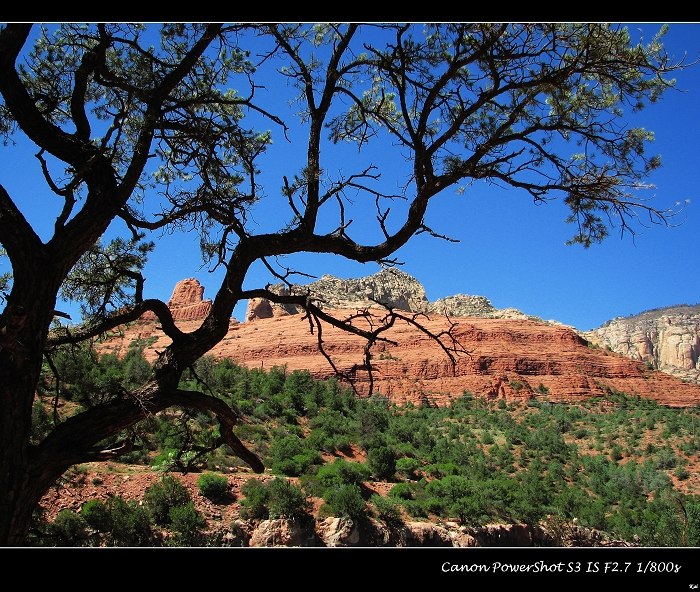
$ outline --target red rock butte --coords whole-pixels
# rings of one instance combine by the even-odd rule
[[[616,391],[652,399],[669,406],[686,407],[700,404],[700,387],[658,371],[650,370],[645,364],[601,348],[591,347],[574,329],[533,320],[494,318],[459,317],[453,333],[468,354],[461,354],[454,365],[433,339],[401,321],[383,335],[399,345],[380,343],[373,350],[372,364],[376,391],[397,403],[445,405],[466,392],[492,399],[523,399],[545,397],[553,401],[575,401]],[[209,352],[217,359],[229,358],[246,367],[286,366],[288,370],[307,369],[316,378],[327,378],[335,373],[318,349],[316,335],[310,333],[308,320],[297,314],[261,319],[241,324],[231,318],[228,335]],[[137,339],[148,344],[143,353],[151,361],[171,342],[158,328],[154,318],[145,316],[137,323],[123,329],[97,346],[100,352],[125,354],[130,344]],[[178,282],[169,304],[179,327],[184,331],[196,330],[211,307],[211,302],[202,300],[203,288],[194,278]],[[333,327],[325,327],[323,333],[324,347],[340,370],[347,371],[363,360],[364,339]],[[424,317],[423,324],[435,334],[449,327],[444,316],[433,314]],[[354,379],[359,391],[366,393],[368,384],[367,371],[358,371]],[[342,316],[355,311],[335,310],[336,315]]]
[[[204,288],[195,278],[188,278],[180,281],[176,284],[168,304],[175,321],[201,321],[209,314],[212,304],[211,299],[203,300]],[[149,312],[142,316],[140,320],[147,321],[156,321],[155,315]]]

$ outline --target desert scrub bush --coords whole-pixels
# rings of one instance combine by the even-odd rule
[[[387,524],[396,524],[402,522],[400,510],[397,502],[389,498],[374,494],[370,499],[375,515]]]
[[[488,431],[484,431],[482,435],[481,442],[486,445],[490,445],[494,444],[495,441],[493,435]]]
[[[198,479],[197,484],[201,495],[206,498],[214,502],[220,502],[225,500],[231,495],[228,481],[226,477],[212,473],[203,473]]]
[[[164,475],[160,481],[152,484],[145,490],[144,500],[155,522],[160,525],[165,526],[170,525],[170,519],[169,512],[171,508],[182,506],[191,501],[191,497],[188,491],[180,481],[171,475]]]
[[[191,501],[186,504],[169,508],[169,514],[170,528],[175,535],[167,541],[169,546],[199,546],[203,543],[202,531],[206,526],[206,521],[200,512],[196,509]]]
[[[243,507],[241,513],[242,517],[263,519],[270,518],[280,518],[299,519],[307,517],[310,505],[302,489],[292,484],[284,478],[276,478],[266,484],[256,479],[251,479],[242,487],[241,491],[246,497],[241,502]]]
[[[361,463],[349,462],[342,459],[337,459],[333,463],[324,465],[317,471],[316,476],[318,481],[324,489],[350,484],[358,485],[370,478],[370,470],[365,464]]]
[[[396,454],[391,448],[384,446],[372,448],[368,451],[367,460],[367,466],[374,478],[378,480],[385,481],[391,480],[395,476],[396,470]]]
[[[419,469],[421,465],[420,461],[415,458],[411,457],[401,457],[396,462],[396,470],[407,478],[414,478],[417,470]]]
[[[677,459],[674,450],[668,446],[663,446],[665,447],[659,449],[655,461],[655,465],[657,469],[671,469],[676,467],[677,463]]]
[[[614,445],[611,451],[611,456],[612,460],[617,461],[618,461],[622,460],[624,456],[623,455],[621,447],[617,445]]]
[[[241,487],[241,493],[245,496],[241,503],[242,507],[241,512],[241,516],[245,518],[256,519],[264,519],[269,516],[268,501],[268,497],[269,493],[263,482],[257,479],[250,479]]]
[[[276,478],[265,485],[267,492],[267,500],[268,514],[270,518],[278,518],[301,519],[308,515],[309,505],[307,498],[301,489],[285,479],[280,478]]]
[[[392,488],[389,492],[389,496],[393,498],[404,500],[410,500],[414,498],[414,489],[409,484],[405,483],[398,483],[392,487]]]
[[[51,525],[49,532],[51,538],[53,542],[53,546],[68,546],[72,547],[83,546],[86,544],[88,537],[86,521],[79,515],[68,509],[64,509],[59,512]]]
[[[112,545],[134,547],[151,546],[153,537],[151,519],[148,510],[134,501],[127,502],[120,497],[110,499],[108,505],[111,521],[111,531],[109,539]]]
[[[89,527],[101,533],[105,533],[111,530],[112,526],[112,520],[110,512],[107,506],[101,500],[91,500],[82,505],[80,514]]]
[[[328,489],[323,496],[326,503],[322,507],[320,512],[324,515],[330,515],[340,517],[348,517],[355,521],[361,521],[367,517],[367,509],[365,501],[358,486],[353,484],[346,484],[335,488]]]
[[[271,467],[273,472],[296,477],[304,473],[314,464],[320,463],[321,458],[318,452],[310,450],[306,447],[304,442],[298,437],[293,435],[289,435],[274,440],[271,445],[269,453],[271,461]]]

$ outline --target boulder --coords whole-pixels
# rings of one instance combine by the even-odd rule
[[[326,547],[344,547],[355,546],[360,543],[360,533],[358,527],[350,518],[344,517],[329,517],[316,522],[316,533]]]
[[[249,541],[249,547],[279,547],[304,546],[309,539],[306,527],[299,522],[286,519],[273,519],[261,521],[253,531]]]
[[[448,529],[440,525],[428,522],[406,522],[405,527],[404,536],[405,546],[410,547],[449,547],[453,546],[451,534]]]

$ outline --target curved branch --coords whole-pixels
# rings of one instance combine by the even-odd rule
[[[35,471],[61,471],[74,464],[91,460],[111,458],[127,451],[129,447],[120,445],[110,450],[102,450],[96,447],[98,443],[117,434],[131,425],[153,414],[173,406],[178,406],[214,413],[220,425],[220,445],[227,444],[238,457],[259,473],[265,471],[262,461],[240,441],[232,430],[239,420],[235,412],[221,399],[195,391],[161,387],[155,383],[149,383],[131,396],[116,399],[104,404],[96,406],[69,418],[58,426],[37,446],[31,450],[32,465]]]
[[[33,142],[51,154],[79,169],[90,159],[92,153],[83,149],[83,143],[44,118],[22,82],[15,68],[15,62],[30,33],[32,24],[7,24],[0,32],[0,90],[6,105],[22,130]]]
[[[43,246],[42,242],[22,213],[17,207],[5,188],[0,183],[0,243],[5,249],[11,261],[15,263],[31,256],[39,251]]]
[[[220,425],[220,436],[218,440],[219,445],[227,444],[238,457],[249,465],[255,472],[260,473],[264,471],[264,466],[261,460],[240,441],[233,431],[234,426],[239,422],[239,418],[231,408],[221,399],[195,391],[187,391],[179,389],[174,389],[165,394],[165,398],[168,403],[167,406],[177,405],[183,407],[196,409],[202,411],[208,411],[215,414]]]
[[[158,318],[161,324],[163,332],[174,341],[186,335],[175,324],[170,310],[164,302],[156,299],[146,299],[136,305],[128,311],[116,314],[105,319],[96,324],[81,327],[76,331],[71,331],[67,328],[54,331],[47,340],[47,349],[66,344],[73,344],[90,339],[126,323],[134,321],[148,311],[153,312]]]
[[[101,35],[98,45],[93,49],[88,50],[83,55],[80,65],[75,73],[74,80],[74,86],[70,101],[70,109],[72,118],[76,128],[75,136],[86,143],[90,140],[91,126],[85,110],[85,105],[88,88],[89,79],[96,69],[98,57],[102,63],[109,41],[108,37]]]

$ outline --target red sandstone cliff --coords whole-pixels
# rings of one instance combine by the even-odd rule
[[[552,400],[574,401],[580,398],[603,395],[607,388],[651,398],[669,406],[691,406],[700,404],[700,388],[658,371],[650,371],[646,365],[602,349],[591,349],[576,332],[568,328],[530,320],[461,317],[454,333],[470,355],[461,355],[454,369],[446,356],[432,340],[405,323],[399,323],[384,335],[400,344],[396,346],[381,344],[374,349],[375,389],[397,402],[445,404],[465,391],[491,398],[526,398],[545,394]],[[228,335],[210,353],[217,358],[227,357],[249,367],[284,365],[289,369],[307,369],[316,377],[331,377],[332,370],[317,348],[315,335],[310,335],[308,322],[299,315],[288,315],[241,324],[232,319]],[[179,326],[186,331],[196,330],[211,304],[201,300],[203,290],[196,280],[186,280],[177,286],[170,303]],[[144,353],[151,361],[170,342],[151,320],[144,319],[99,345],[101,352],[125,353],[133,339],[151,341]],[[323,333],[326,349],[341,370],[345,370],[362,361],[363,339],[328,326]],[[447,328],[446,318],[434,315],[426,318],[425,325],[435,333]],[[358,372],[357,379],[360,389],[366,384],[366,374]]]
[[[175,321],[201,321],[209,314],[212,304],[211,299],[203,300],[204,288],[195,278],[188,278],[178,282],[175,287],[168,305]],[[155,314],[148,312],[141,317],[141,321],[156,321]]]

